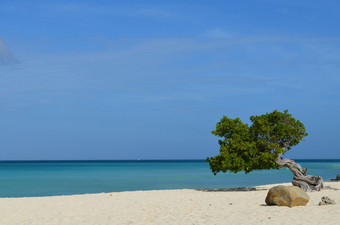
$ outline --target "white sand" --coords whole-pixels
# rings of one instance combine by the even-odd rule
[[[42,197],[18,198],[0,198],[0,225],[10,225],[14,224],[23,225],[29,224],[34,225],[74,225],[133,224],[206,224],[245,224],[249,225],[256,224],[309,224],[322,224],[335,225],[340,223],[340,182],[326,182],[325,186],[330,186],[339,190],[324,190],[320,192],[308,193],[310,200],[307,206],[292,207],[266,206],[264,201],[269,188],[275,185],[260,186],[261,191],[235,192],[205,192],[193,190],[178,190],[144,191],[92,194],[68,196]],[[327,196],[336,201],[337,205],[317,206],[322,196]]]

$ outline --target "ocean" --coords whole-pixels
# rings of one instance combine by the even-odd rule
[[[226,173],[221,173],[215,176],[211,172],[208,163],[203,160],[137,160],[135,161],[0,161],[0,197],[23,197],[44,196],[67,195],[94,193],[148,190],[181,189],[211,189],[254,186],[274,183],[291,182],[294,175],[286,168],[278,170],[268,170],[254,171],[248,174],[241,172],[236,174]],[[307,174],[322,176],[325,181],[335,178],[340,171],[340,160],[295,160],[304,168],[308,168]]]

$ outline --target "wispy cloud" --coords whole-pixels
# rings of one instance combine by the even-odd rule
[[[80,16],[100,15],[101,16],[113,16],[136,17],[145,17],[158,19],[161,18],[165,18],[176,17],[176,12],[168,8],[160,7],[154,6],[156,5],[151,6],[140,4],[131,4],[127,5],[121,4],[105,4],[87,3],[61,3],[45,4],[40,6],[44,11],[46,16]]]
[[[0,65],[8,65],[13,64],[18,62],[16,58],[13,56],[8,47],[2,39],[0,37]]]
[[[228,38],[232,37],[232,34],[229,32],[225,30],[218,28],[214,28],[216,29],[209,30],[202,35],[204,37],[216,39],[224,38]]]
[[[136,14],[142,16],[154,17],[161,18],[169,18],[174,17],[177,15],[172,11],[163,9],[153,8],[143,8],[136,10]]]
[[[226,98],[249,95],[251,99],[259,95],[269,95],[277,91],[291,95],[298,92],[302,95],[310,95],[314,88],[324,83],[322,78],[316,75],[321,68],[324,76],[334,80],[331,75],[327,73],[329,67],[340,63],[333,57],[340,52],[339,39],[300,37],[267,37],[255,36],[251,37],[201,40],[193,38],[169,38],[147,39],[104,40],[106,47],[100,51],[76,52],[59,51],[55,53],[38,52],[39,48],[35,48],[35,52],[22,57],[22,62],[15,69],[11,68],[3,69],[1,74],[8,74],[8,76],[0,76],[0,99],[2,107],[28,105],[55,104],[59,102],[70,102],[70,99],[103,97],[109,93],[110,102],[119,102],[123,95],[125,101],[175,104],[177,102],[207,102],[217,98]]]

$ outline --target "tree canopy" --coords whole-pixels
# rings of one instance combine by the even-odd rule
[[[214,174],[221,172],[225,172],[229,171],[235,173],[242,171],[248,173],[254,170],[271,169],[277,169],[281,166],[274,161],[283,154],[291,149],[291,147],[297,145],[307,134],[304,126],[300,121],[293,118],[286,109],[283,113],[276,110],[263,115],[250,117],[251,125],[243,123],[239,118],[231,119],[225,116],[216,124],[216,129],[211,133],[222,138],[219,142],[220,148],[220,154],[214,157],[207,158],[211,169]]]

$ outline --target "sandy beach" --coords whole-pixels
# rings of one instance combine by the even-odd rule
[[[10,225],[14,224],[23,225],[68,225],[79,224],[84,225],[143,224],[267,224],[339,224],[340,218],[340,182],[326,182],[325,186],[333,188],[317,192],[308,193],[310,200],[307,206],[290,207],[267,206],[264,201],[269,188],[278,184],[259,186],[256,191],[244,191],[224,192],[191,190],[187,189],[179,190],[141,191],[104,193],[67,196],[12,198],[0,198],[0,210],[1,214],[0,225]],[[335,201],[337,205],[317,206],[322,196],[327,196]]]

